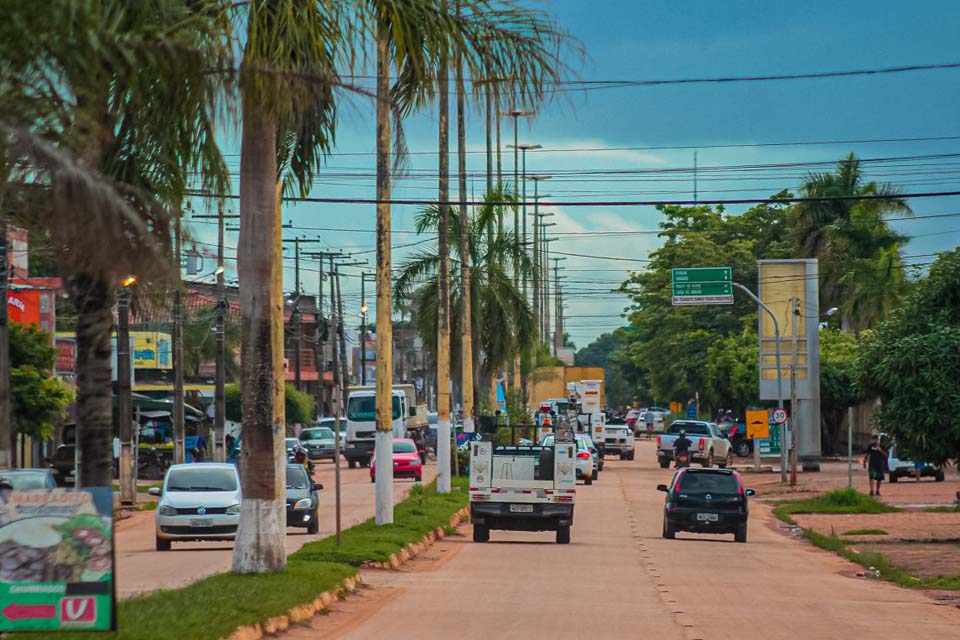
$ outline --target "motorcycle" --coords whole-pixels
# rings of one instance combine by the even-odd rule
[[[679,450],[675,452],[675,468],[689,467],[689,451],[685,450]]]

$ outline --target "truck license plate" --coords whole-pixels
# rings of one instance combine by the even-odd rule
[[[533,504],[510,504],[510,511],[514,513],[533,513]]]
[[[210,527],[214,525],[211,519],[190,519],[190,526],[199,528],[204,527]]]
[[[717,522],[719,519],[719,515],[714,513],[697,513],[696,517],[698,521]]]

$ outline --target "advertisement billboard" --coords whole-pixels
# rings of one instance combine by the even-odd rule
[[[112,493],[109,487],[97,488],[17,490],[0,492],[0,615],[0,631],[57,630],[110,630],[115,628],[115,607]]]

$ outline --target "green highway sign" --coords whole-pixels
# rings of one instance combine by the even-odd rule
[[[702,268],[679,268],[671,270],[672,300],[672,305],[733,304],[732,267],[704,267]]]

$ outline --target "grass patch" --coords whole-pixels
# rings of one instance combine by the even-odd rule
[[[332,537],[306,544],[297,554],[314,561],[340,562],[357,567],[366,561],[387,561],[392,554],[397,552],[410,543],[417,542],[439,526],[448,526],[451,515],[469,503],[468,478],[452,478],[452,492],[445,494],[437,494],[435,483],[427,485],[416,485],[411,491],[407,499],[397,505],[394,511],[394,524],[376,527],[373,518],[342,533],[342,546],[337,547]]]
[[[914,577],[905,569],[891,562],[880,553],[872,552],[859,552],[848,547],[848,543],[842,540],[834,534],[829,536],[821,534],[812,530],[805,529],[803,533],[804,537],[817,547],[837,554],[867,569],[873,569],[878,572],[879,578],[906,588],[940,590],[960,590],[960,575],[953,575],[923,578]]]
[[[898,512],[902,510],[883,503],[870,496],[860,493],[853,489],[846,488],[834,490],[816,497],[784,501],[778,502],[773,512],[776,517],[789,524],[795,525],[796,521],[791,516],[795,514],[873,514]]]
[[[372,519],[343,532],[341,547],[337,548],[333,537],[307,544],[299,551],[289,556],[286,570],[270,574],[238,575],[227,573],[205,578],[180,589],[159,591],[118,602],[118,624],[120,631],[115,633],[85,633],[83,637],[98,640],[214,640],[228,636],[239,626],[251,625],[285,613],[297,606],[313,600],[319,594],[333,588],[343,580],[356,574],[356,567],[366,561],[383,561],[409,543],[417,541],[438,526],[449,526],[449,517],[469,502],[468,480],[453,478],[453,492],[446,494],[437,494],[434,482],[427,486],[417,485],[406,499],[395,506],[395,524],[376,527]],[[77,633],[19,633],[17,637],[32,640],[76,640]]]
[[[924,511],[931,513],[960,513],[960,504],[955,506],[942,506],[925,508]]]
[[[880,529],[854,529],[845,532],[841,535],[846,536],[858,536],[881,535],[886,535],[889,533],[887,531]]]

